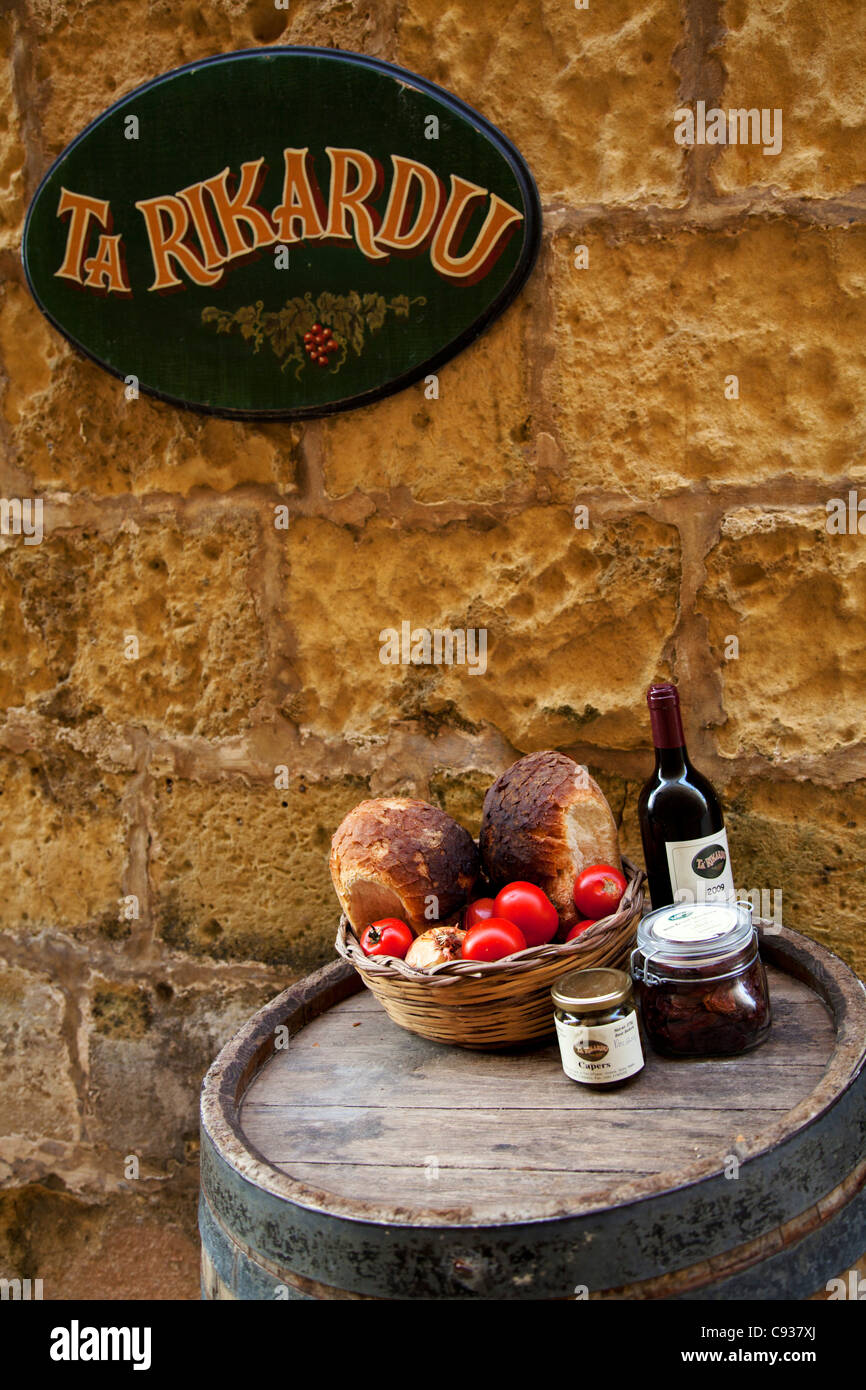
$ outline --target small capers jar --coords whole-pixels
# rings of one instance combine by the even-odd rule
[[[645,1066],[631,979],[625,972],[610,967],[570,971],[558,979],[551,990],[556,1027],[564,1071],[569,1078],[596,1087],[616,1086],[641,1070]]]

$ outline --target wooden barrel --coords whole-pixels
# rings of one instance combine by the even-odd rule
[[[204,1080],[202,1100],[201,1226],[204,1297],[249,1299],[450,1298],[800,1299],[821,1294],[829,1280],[851,1268],[866,1249],[866,1000],[863,986],[837,956],[786,929],[764,939],[774,1021],[768,1042],[737,1060],[669,1061],[651,1053],[644,1071],[624,1089],[600,1094],[565,1078],[555,1044],[531,1051],[479,1055],[415,1037],[391,1022],[348,965],[338,962],[292,987],[265,1008],[226,1046]]]

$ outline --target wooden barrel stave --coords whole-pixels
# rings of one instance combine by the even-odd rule
[[[861,1189],[856,1197],[802,1240],[765,1259],[761,1263],[713,1285],[709,1292],[696,1291],[682,1295],[683,1301],[703,1299],[722,1300],[763,1300],[806,1299],[825,1288],[828,1279],[854,1266],[862,1256],[866,1227],[866,1190]]]
[[[775,1127],[794,1132],[762,1135],[763,1152],[745,1153],[737,1180],[698,1170],[664,1192],[619,1187],[616,1205],[546,1219],[467,1228],[459,1219],[417,1210],[387,1213],[309,1189],[271,1166],[245,1139],[237,1120],[242,1091],[273,1051],[273,1029],[284,1022],[292,1034],[358,988],[357,976],[339,963],[286,992],[247,1026],[211,1069],[203,1090],[202,1241],[217,1276],[237,1298],[570,1298],[582,1284],[596,1297],[740,1298],[807,1297],[866,1247],[866,1216],[862,1188],[799,1235],[797,1223],[852,1176],[866,1151],[866,1087],[862,989],[836,958],[791,933],[764,941],[764,954],[823,994],[837,1020],[837,1048],[824,1078],[805,1101]],[[763,1242],[751,1264],[724,1272],[750,1242]],[[668,1268],[675,1250],[676,1270]]]
[[[809,1296],[827,1277],[827,1269],[835,1271],[852,1267],[860,1258],[866,1219],[866,1160],[836,1190],[800,1216],[752,1241],[727,1251],[724,1255],[647,1280],[607,1292],[603,1296],[633,1299],[668,1298],[688,1300],[701,1299],[772,1299]],[[795,1295],[793,1289],[806,1290]]]
[[[202,1193],[199,1204],[199,1225],[202,1242],[202,1297],[256,1301],[282,1299],[292,1301],[316,1301],[324,1295],[287,1280],[283,1271],[265,1267],[252,1251],[241,1246],[214,1215],[206,1197]]]
[[[764,1240],[764,1250],[756,1255],[756,1262],[724,1279],[709,1263],[629,1286],[591,1293],[590,1298],[629,1300],[668,1299],[675,1301],[701,1301],[766,1300],[809,1297],[807,1290],[826,1290],[828,1268],[843,1276],[856,1267],[864,1279],[860,1246],[866,1223],[866,1190],[861,1189],[855,1198],[817,1229],[771,1256]],[[207,1299],[313,1301],[370,1298],[267,1269],[237,1244],[214,1218],[204,1196],[200,1204],[200,1227],[202,1234],[202,1296]]]
[[[280,1230],[273,1240],[272,1214],[249,1193],[241,1229],[250,1244],[245,1252],[215,1219],[203,1197],[202,1240],[221,1277],[239,1298],[401,1297],[407,1287],[425,1287],[424,1297],[514,1298],[516,1289],[533,1289],[532,1297],[560,1299],[574,1296],[574,1287],[583,1284],[600,1296],[628,1298],[673,1297],[713,1299],[807,1297],[834,1273],[851,1266],[862,1252],[866,1230],[866,1194],[862,1189],[854,1199],[800,1240],[770,1255],[774,1229],[757,1238],[763,1249],[755,1252],[753,1265],[725,1279],[720,1277],[722,1265],[732,1257],[726,1244],[714,1268],[702,1243],[695,1252],[704,1258],[667,1276],[666,1286],[650,1277],[651,1289],[623,1286],[623,1273],[630,1269],[615,1241],[602,1252],[592,1250],[590,1265],[574,1257],[575,1247],[588,1249],[594,1231],[550,1240],[540,1233],[540,1250],[519,1245],[517,1237],[508,1248],[489,1249],[477,1231],[468,1239],[464,1229],[446,1233],[459,1243],[437,1239],[425,1246],[412,1242],[412,1258],[406,1258],[406,1228],[383,1227],[384,1243],[347,1246],[341,1238],[334,1249],[317,1243],[312,1263],[301,1253],[298,1229]],[[551,1263],[572,1271],[569,1284],[552,1283],[544,1276]],[[259,1257],[267,1254],[281,1272],[267,1270],[249,1254],[257,1242]],[[387,1259],[388,1236],[394,1233],[401,1240],[392,1268]],[[654,1243],[643,1255],[657,1270],[660,1248]],[[663,1228],[656,1235],[664,1254],[666,1240],[681,1233]],[[227,1190],[214,1180],[211,1185],[219,1200],[226,1200]],[[372,1268],[367,1279],[357,1277],[362,1261]],[[624,1225],[620,1239],[627,1242],[630,1225]],[[696,1288],[678,1288],[695,1280]],[[538,1269],[539,1253],[544,1269]]]

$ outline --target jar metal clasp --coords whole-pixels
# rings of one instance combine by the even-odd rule
[[[662,983],[662,979],[651,972],[648,968],[649,963],[652,959],[653,953],[645,957],[643,967],[637,965],[635,959],[640,953],[638,947],[631,952],[630,961],[631,972],[634,979],[647,985],[654,986]]]

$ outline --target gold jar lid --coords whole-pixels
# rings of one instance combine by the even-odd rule
[[[598,967],[591,969],[575,969],[566,973],[555,982],[551,990],[551,995],[555,1005],[569,1012],[598,1012],[610,1009],[629,1000],[632,994],[632,983],[628,974],[619,969]]]

